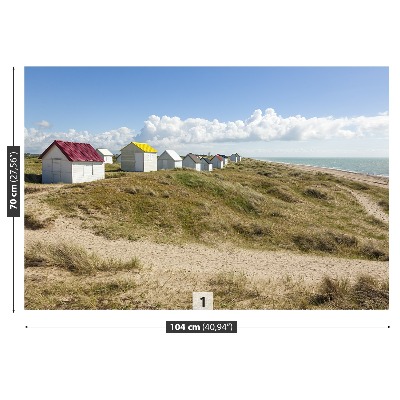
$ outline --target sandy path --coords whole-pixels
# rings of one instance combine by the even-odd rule
[[[69,219],[57,221],[52,228],[34,231],[26,230],[25,235],[25,242],[27,247],[37,241],[44,241],[48,243],[75,243],[103,257],[126,259],[137,256],[144,265],[153,267],[156,271],[181,272],[192,273],[198,275],[204,273],[217,273],[223,271],[233,271],[244,272],[250,278],[278,279],[287,276],[304,279],[308,283],[318,282],[324,275],[339,277],[346,277],[353,280],[358,274],[366,273],[381,279],[388,278],[388,262],[383,262],[336,258],[328,256],[316,256],[293,253],[285,251],[264,251],[235,248],[226,244],[213,248],[207,246],[195,244],[176,245],[155,243],[147,240],[134,241],[105,239],[79,227],[79,221]]]
[[[356,199],[365,209],[368,214],[380,220],[385,223],[389,223],[389,216],[381,209],[377,203],[371,200],[368,196],[353,190],[340,186],[342,189],[346,190],[353,195]]]

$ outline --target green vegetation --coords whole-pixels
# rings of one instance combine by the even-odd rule
[[[89,253],[81,247],[73,245],[64,244],[56,246],[52,245],[46,245],[38,241],[34,247],[29,248],[25,253],[25,268],[41,265],[42,266],[63,268],[77,275],[92,275],[102,271],[111,271],[113,272],[123,270],[138,270],[140,267],[139,262],[135,257],[125,263],[119,260],[110,259],[104,260],[92,253]]]
[[[214,309],[382,309],[387,309],[389,304],[388,281],[380,281],[365,275],[357,277],[354,281],[326,277],[314,286],[307,285],[304,281],[285,276],[277,280],[265,279],[252,280],[242,272],[203,273],[199,276],[182,270],[171,273],[160,271],[155,272],[150,268],[141,265],[136,258],[126,261],[111,259],[103,259],[77,246],[68,245],[58,246],[37,242],[26,250],[25,259],[25,309],[32,309],[192,309],[192,291],[214,291]]]
[[[29,156],[24,158],[25,167],[25,173],[24,177],[25,183],[41,183],[42,177],[42,169],[41,160],[37,157]]]
[[[79,217],[83,222],[83,226],[99,235],[112,239],[122,238],[132,240],[146,238],[159,242],[173,243],[196,242],[211,245],[222,240],[242,247],[275,250],[282,249],[320,254],[327,253],[341,257],[388,260],[388,225],[368,215],[365,210],[345,188],[361,191],[388,213],[388,193],[387,189],[339,178],[328,173],[298,171],[288,166],[247,159],[237,164],[231,163],[224,169],[205,174],[187,169],[144,173],[128,173],[120,171],[119,164],[107,165],[106,179],[90,183],[56,186],[40,195],[42,200],[56,212],[68,217]],[[26,159],[26,170],[33,174],[37,169],[37,159]],[[27,188],[29,194],[44,186],[30,183]]]
[[[24,219],[24,223],[25,229],[35,230],[42,229],[46,228],[50,226],[50,224],[54,222],[54,218],[50,217],[42,219],[37,218],[36,216],[31,213],[25,212]]]
[[[389,288],[388,281],[379,281],[367,275],[360,275],[353,283],[346,279],[336,279],[325,276],[317,286],[306,285],[301,279],[295,280],[288,276],[276,281],[267,280],[254,282],[241,273],[220,273],[210,279],[211,289],[214,293],[214,309],[278,309],[282,310],[291,309],[301,310],[318,309],[389,309]]]

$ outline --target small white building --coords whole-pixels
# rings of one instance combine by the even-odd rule
[[[225,166],[227,165],[229,161],[229,157],[225,155],[221,154],[218,155],[223,158],[224,162],[224,166]]]
[[[210,159],[206,158],[207,157],[203,157],[200,159],[201,163],[201,170],[204,171],[211,172],[213,169],[213,165]]]
[[[113,154],[107,149],[96,149],[97,153],[103,158],[104,162],[104,163],[108,164],[112,164],[113,162]]]
[[[105,165],[102,158],[90,144],[84,143],[67,142],[59,140],[55,140],[39,157],[42,161],[42,183],[73,183],[88,182],[103,179],[105,178]]]
[[[158,170],[165,170],[177,168],[182,168],[182,158],[173,150],[166,150],[158,157],[157,164]]]
[[[157,150],[152,147],[146,143],[131,142],[121,150],[121,168],[123,171],[134,172],[144,172],[157,171]]]
[[[198,171],[201,171],[201,162],[199,157],[198,156],[191,153],[188,153],[184,158],[182,162],[183,167],[188,168],[194,169]]]
[[[219,155],[217,153],[211,160],[212,164],[214,169],[223,169],[225,164],[225,162],[223,158]]]
[[[233,162],[239,162],[241,161],[241,157],[238,153],[234,153],[236,154],[232,154],[230,157],[230,160]]]

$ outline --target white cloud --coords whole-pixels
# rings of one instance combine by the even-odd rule
[[[298,115],[285,118],[277,114],[272,108],[268,108],[264,113],[258,109],[247,119],[227,122],[221,122],[215,119],[211,121],[198,118],[190,118],[183,120],[177,117],[151,115],[145,122],[138,140],[168,147],[189,144],[212,143],[246,141],[271,141],[275,140],[288,141],[300,141],[316,139],[345,138],[376,136],[384,137],[388,136],[389,118],[387,114],[370,117],[363,116],[348,118],[319,117],[307,118]]]
[[[202,146],[222,143],[288,141],[307,141],[329,139],[345,139],[374,137],[379,138],[388,138],[389,124],[389,114],[385,113],[370,117],[365,116],[334,118],[330,116],[306,118],[300,115],[290,116],[285,118],[277,114],[271,107],[263,112],[259,109],[254,111],[252,115],[245,120],[223,122],[198,118],[190,118],[183,120],[176,116],[172,117],[151,115],[144,123],[139,135],[135,134],[134,130],[125,127],[96,134],[92,134],[87,131],[77,131],[71,128],[66,132],[51,132],[33,128],[25,129],[25,147],[27,152],[36,153],[42,152],[54,139],[90,143],[96,148],[107,148],[113,152],[117,152],[128,143],[134,139],[143,142],[148,142],[157,148],[198,148]]]
[[[44,120],[41,121],[36,123],[36,125],[42,128],[49,128],[51,125],[48,121]]]
[[[96,148],[108,148],[110,151],[117,152],[135,137],[135,131],[126,127],[121,127],[121,128],[104,132],[97,134],[92,134],[87,131],[77,131],[74,129],[70,129],[66,132],[44,132],[34,128],[25,129],[25,152],[36,153],[41,153],[55,140],[61,140],[78,142],[89,143]]]

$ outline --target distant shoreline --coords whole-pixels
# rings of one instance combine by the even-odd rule
[[[317,167],[355,173],[359,173],[368,175],[379,176],[389,178],[389,157],[249,157],[261,161],[275,162],[280,164],[299,165],[313,167]]]
[[[389,177],[384,176],[380,175],[373,175],[364,173],[349,171],[342,170],[328,167],[320,167],[308,165],[298,164],[293,164],[285,162],[274,161],[266,160],[262,160],[251,158],[258,161],[265,162],[271,164],[278,164],[287,166],[291,168],[311,172],[319,172],[331,174],[343,178],[374,185],[382,187],[388,187],[389,183]]]

